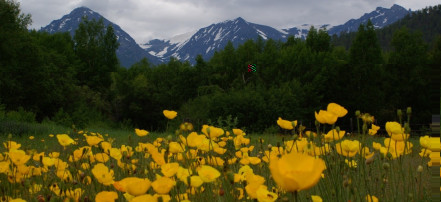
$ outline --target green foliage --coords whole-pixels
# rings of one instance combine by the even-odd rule
[[[234,127],[245,128],[252,132],[276,133],[278,128],[274,126],[278,117],[289,120],[297,120],[309,128],[314,127],[314,111],[325,108],[328,103],[335,102],[347,108],[352,115],[355,110],[372,113],[377,118],[377,126],[394,119],[394,109],[411,106],[415,109],[411,119],[418,123],[425,123],[429,113],[436,111],[433,106],[437,106],[439,90],[430,87],[439,85],[441,53],[441,37],[434,41],[439,20],[439,6],[418,12],[387,28],[375,31],[371,22],[360,26],[358,32],[330,37],[325,30],[317,30],[312,27],[305,41],[291,36],[284,42],[259,38],[236,46],[229,42],[224,49],[216,51],[211,59],[206,61],[199,55],[194,66],[172,57],[168,63],[154,66],[145,58],[128,69],[118,66],[116,55],[118,44],[112,27],[105,27],[102,20],[83,20],[73,38],[67,33],[51,34],[26,30],[31,18],[21,13],[17,3],[2,0],[0,4],[0,92],[1,98],[0,119],[20,122],[50,120],[55,124],[79,128],[115,126],[129,128],[134,127],[162,131],[166,128],[167,124],[178,125],[185,120],[192,122],[197,130],[210,119],[220,121],[212,124],[230,129]],[[178,111],[178,117],[172,121],[167,120],[161,112],[165,109]],[[247,72],[247,64],[256,64],[257,72]],[[340,119],[339,123],[349,123],[350,115]],[[421,26],[414,23],[425,21]]]
[[[207,124],[210,125],[215,126],[221,128],[222,128],[226,131],[230,131],[237,126],[238,122],[238,118],[236,117],[234,117],[234,120],[232,115],[229,115],[224,118],[225,117],[220,116],[216,119],[218,120],[214,122],[211,121],[211,119],[208,119]]]
[[[74,51],[80,60],[82,64],[77,70],[78,75],[77,76],[80,84],[89,86],[91,88],[103,92],[112,84],[110,73],[115,72],[118,64],[118,60],[116,56],[116,51],[119,45],[113,30],[112,26],[105,27],[101,18],[98,22],[94,18],[90,21],[86,18],[83,19],[75,33],[74,39],[75,43]]]

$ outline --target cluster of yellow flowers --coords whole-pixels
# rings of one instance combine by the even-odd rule
[[[289,192],[295,193],[312,188],[323,178],[327,165],[321,157],[334,151],[344,158],[348,167],[356,168],[358,163],[351,158],[357,154],[366,159],[366,163],[373,160],[374,152],[357,140],[343,139],[345,131],[335,128],[328,131],[315,133],[311,131],[304,132],[305,136],[284,141],[283,145],[269,146],[257,152],[244,131],[240,129],[232,129],[231,133],[215,126],[203,125],[200,133],[193,131],[192,123],[184,123],[180,128],[180,134],[174,138],[157,138],[153,141],[139,142],[135,145],[122,145],[118,147],[113,146],[114,140],[97,133],[79,131],[73,139],[67,134],[55,135],[63,150],[59,152],[41,152],[20,150],[22,144],[12,141],[3,142],[7,151],[0,155],[0,175],[6,175],[9,183],[18,184],[37,178],[50,183],[50,185],[34,182],[26,193],[39,195],[35,199],[44,201],[43,193],[50,193],[58,200],[83,200],[87,197],[94,197],[95,201],[114,201],[123,198],[129,201],[168,201],[172,200],[187,201],[204,192],[212,192],[216,195],[222,195],[227,191],[237,200],[252,199],[259,201],[276,201],[280,196]],[[412,144],[406,139],[410,138],[398,122],[388,122],[385,127],[390,137],[385,139],[384,146],[374,142],[372,147],[388,158],[393,159],[411,152]],[[334,125],[337,119],[346,115],[348,110],[335,103],[330,103],[326,109],[314,114],[319,123]],[[421,137],[420,142],[423,149],[419,155],[431,157],[430,166],[439,164],[440,138]],[[279,117],[277,123],[282,129],[293,130],[298,127],[297,122],[284,120]],[[236,185],[231,190],[224,190],[221,186],[223,180],[228,180]],[[164,116],[172,120],[177,116],[177,112],[164,110]],[[142,129],[135,129],[135,134],[140,137],[148,136],[149,132]],[[264,165],[268,168],[272,178],[265,178],[265,173],[259,173]],[[369,135],[375,135],[379,127],[372,124]],[[366,201],[379,201],[375,196],[365,195]],[[321,196],[311,195],[312,201],[322,201]],[[94,188],[93,195],[87,195],[89,186]],[[21,196],[16,192],[9,192],[15,196]],[[14,200],[9,196],[4,196],[8,200]],[[369,115],[365,119],[374,120]],[[276,187],[267,187],[274,183]],[[23,200],[17,197],[16,201]]]

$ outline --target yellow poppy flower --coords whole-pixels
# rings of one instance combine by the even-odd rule
[[[284,155],[280,158],[273,158],[271,159],[269,167],[274,180],[279,186],[282,189],[288,192],[298,191],[303,190],[309,189],[317,184],[325,167],[325,162],[321,159],[312,157],[308,155],[297,153],[291,153]]]
[[[169,152],[173,154],[184,152],[184,145],[179,144],[181,143],[175,142],[170,142],[169,145]]]
[[[233,133],[233,134],[238,135],[245,135],[244,131],[240,129],[232,129]]]
[[[273,202],[277,200],[278,196],[276,193],[270,192],[269,192],[265,186],[259,186],[259,187],[256,192],[256,197],[259,202]]]
[[[170,177],[171,177],[175,175],[178,171],[179,167],[180,167],[178,163],[167,163],[161,166],[161,172],[165,175],[163,176]]]
[[[224,130],[220,128],[215,127],[206,125],[203,125],[202,132],[209,138],[213,139],[218,137],[224,134]]]
[[[157,198],[158,197],[155,197],[149,194],[145,194],[140,196],[134,197],[129,197],[132,199],[127,201],[134,202],[151,202],[149,201],[153,202],[158,201]],[[127,197],[126,198],[127,200]]]
[[[387,122],[385,126],[386,130],[387,131],[389,135],[396,134],[403,134],[405,129],[400,126],[402,125],[397,122]]]
[[[75,141],[66,134],[59,134],[55,137],[57,137],[59,144],[65,147],[69,145],[74,143]]]
[[[170,120],[175,118],[177,116],[177,112],[175,111],[163,110],[163,113],[166,118],[170,119]]]
[[[191,176],[190,179],[190,184],[191,186],[196,188],[201,186],[203,183],[203,181],[201,177],[199,176]]]
[[[122,158],[122,154],[120,150],[116,148],[111,148],[109,151],[111,157],[117,160],[120,160]]]
[[[345,131],[341,130],[340,129],[340,133],[339,131],[338,133],[336,129],[334,129],[330,131],[324,136],[325,140],[326,141],[328,142],[341,139],[345,134]]]
[[[204,182],[212,182],[216,180],[220,175],[220,172],[216,169],[210,166],[202,165],[197,172],[198,172],[198,174]]]
[[[332,113],[336,115],[337,117],[341,117],[345,116],[348,112],[346,109],[338,104],[334,103],[329,103],[327,107],[327,111]]]
[[[342,142],[338,143],[335,145],[337,153],[338,153],[341,155],[348,157],[352,157],[359,152],[360,148],[360,142],[356,140],[350,141],[352,140],[343,140]]]
[[[9,162],[5,161],[1,161],[0,164],[0,173],[8,173],[10,169],[9,166],[10,166]]]
[[[135,132],[137,136],[141,137],[146,136],[149,132],[145,130],[139,129],[135,129]]]
[[[139,196],[145,194],[148,190],[150,188],[151,184],[150,180],[146,179],[140,179],[138,180],[128,184],[126,188],[128,193],[131,195],[135,196]]]
[[[367,202],[378,202],[379,201],[377,197],[369,195],[368,194],[365,198]]]
[[[31,157],[24,152],[23,150],[10,150],[9,153],[9,157],[13,163],[17,166],[24,165]]]
[[[110,191],[102,191],[98,193],[95,197],[95,201],[98,202],[114,202],[117,198],[118,200],[118,194],[116,192]]]
[[[176,185],[176,182],[170,178],[167,177],[157,176],[157,179],[153,182],[151,184],[152,187],[156,193],[161,194],[168,194],[172,188]]]
[[[335,114],[324,110],[320,110],[319,113],[315,112],[315,116],[316,120],[322,124],[330,124],[330,125],[334,124],[337,120],[338,116]]]
[[[102,140],[103,142],[103,139],[97,136],[89,136],[85,135],[87,143],[90,145],[88,146],[93,146],[99,144]]]
[[[297,121],[292,122],[285,120],[283,120],[280,116],[277,121],[277,124],[282,128],[288,130],[292,130],[295,126],[296,124],[297,126]]]
[[[21,144],[19,144],[14,141],[7,141],[3,143],[4,147],[8,150],[10,150],[17,149],[21,147]]]
[[[107,167],[102,163],[97,163],[92,170],[92,172],[96,179],[102,184],[106,185],[106,186],[110,185],[114,183],[114,174],[113,170],[112,170]]]

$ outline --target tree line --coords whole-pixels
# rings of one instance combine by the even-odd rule
[[[234,116],[238,118],[238,126],[254,132],[274,131],[277,118],[281,117],[288,120],[298,120],[308,127],[314,127],[314,112],[324,108],[330,102],[339,103],[353,113],[357,110],[374,115],[379,123],[396,119],[396,110],[412,106],[414,123],[430,123],[430,114],[440,113],[433,101],[433,84],[429,78],[435,79],[441,65],[441,36],[429,45],[419,33],[404,27],[395,30],[390,43],[390,50],[383,50],[371,22],[360,26],[349,48],[335,45],[325,30],[317,30],[312,26],[305,41],[290,36],[285,42],[261,39],[249,40],[235,48],[231,42],[223,49],[216,52],[207,62],[199,54],[195,65],[172,58],[168,63],[153,65],[145,58],[127,69],[119,66],[116,51],[118,45],[112,26],[105,27],[102,21],[84,19],[73,37],[66,33],[51,34],[26,30],[31,20],[30,16],[21,14],[19,4],[6,0],[0,0],[0,102],[7,111],[22,109],[35,113],[37,121],[49,120],[66,125],[75,125],[83,128],[98,122],[117,127],[125,126],[156,130],[165,130],[166,122],[162,114],[163,108],[179,111],[178,121],[188,120],[197,126],[220,117]],[[256,64],[256,72],[248,72],[248,64]],[[342,125],[349,123],[349,116],[341,121]]]

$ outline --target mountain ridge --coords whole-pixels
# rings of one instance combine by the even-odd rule
[[[154,39],[147,42],[139,44],[127,33],[118,26],[96,12],[84,6],[74,9],[70,13],[42,28],[41,31],[46,31],[50,33],[67,31],[73,36],[75,31],[81,20],[82,16],[87,16],[92,19],[98,19],[102,16],[105,26],[110,25],[114,27],[120,46],[116,53],[122,66],[128,67],[146,57],[151,64],[158,64],[162,62],[166,62],[172,57],[182,61],[188,61],[194,65],[196,56],[200,54],[206,61],[213,55],[215,51],[223,49],[230,40],[235,47],[250,39],[256,39],[260,37],[265,40],[269,39],[285,41],[291,35],[297,38],[305,39],[311,26],[321,29],[326,29],[329,35],[337,35],[357,31],[360,24],[365,23],[370,19],[376,28],[381,28],[390,24],[402,18],[412,11],[395,4],[390,8],[377,7],[373,12],[363,14],[360,18],[348,20],[346,23],[340,25],[332,26],[328,24],[320,25],[302,24],[302,25],[289,28],[274,28],[270,26],[253,23],[247,21],[241,17],[217,23],[212,23],[211,25],[166,39]]]

